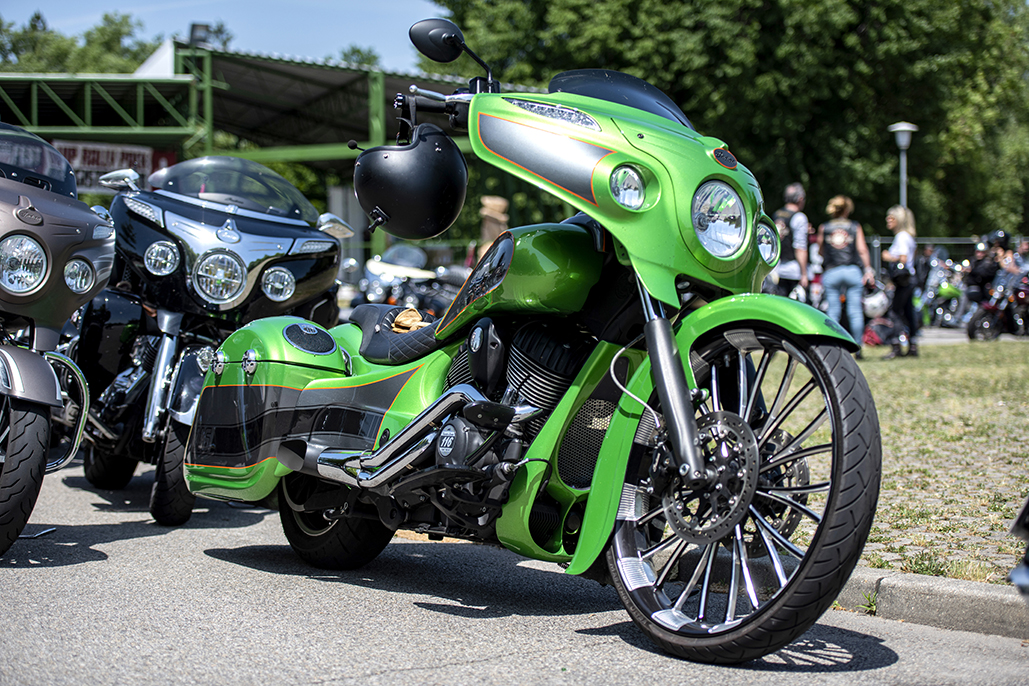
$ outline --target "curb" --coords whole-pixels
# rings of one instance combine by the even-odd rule
[[[875,602],[875,616],[883,618],[953,630],[967,631],[1029,640],[1029,600],[1023,598],[1014,586],[1007,586],[858,567],[854,571],[836,601],[844,609],[859,611],[873,598]]]

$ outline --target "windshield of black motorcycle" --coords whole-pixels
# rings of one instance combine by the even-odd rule
[[[76,180],[70,164],[53,146],[35,135],[13,126],[0,123],[0,175],[11,180],[24,183],[65,196],[76,197]]]
[[[584,69],[563,72],[553,77],[548,88],[550,93],[564,92],[591,97],[649,112],[681,124],[691,129],[695,130],[685,113],[665,94],[659,89],[643,80],[625,73],[603,69]]]
[[[153,173],[147,180],[154,188],[198,199],[237,207],[273,216],[302,220],[313,225],[317,223],[318,213],[314,207],[296,188],[280,175],[261,164],[245,159],[223,156],[211,156],[186,161]]]

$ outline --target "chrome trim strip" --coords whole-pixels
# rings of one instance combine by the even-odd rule
[[[89,412],[89,392],[87,383],[84,375],[78,367],[70,358],[63,354],[51,351],[43,353],[45,358],[52,364],[62,365],[67,370],[78,385],[82,404],[72,435],[72,442],[67,453],[56,459],[48,460],[43,474],[48,474],[59,470],[68,465],[77,454],[81,443],[85,426]],[[62,392],[62,397],[67,394]]]
[[[233,205],[228,205],[177,194],[161,189],[151,191],[157,195],[165,196],[175,200],[200,207],[204,209],[209,209],[226,213],[295,226],[299,226],[313,229],[310,223],[301,220],[239,208]]]

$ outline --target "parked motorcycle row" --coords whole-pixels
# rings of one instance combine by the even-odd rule
[[[277,508],[285,536],[298,556],[315,567],[347,571],[370,563],[400,530],[493,544],[614,586],[631,619],[665,651],[695,661],[735,664],[769,654],[799,637],[833,603],[860,557],[876,506],[881,468],[879,423],[871,393],[851,354],[859,348],[844,330],[808,305],[758,292],[779,257],[779,240],[754,176],[720,140],[700,135],[673,101],[645,81],[611,70],[585,69],[556,75],[546,93],[504,94],[488,70],[450,95],[416,89],[397,98],[405,113],[396,143],[364,150],[355,163],[354,190],[374,229],[408,241],[436,237],[452,225],[463,207],[468,179],[465,158],[450,135],[417,114],[446,114],[454,131],[468,131],[473,155],[556,196],[579,212],[564,222],[515,228],[501,234],[459,286],[454,275],[427,270],[416,250],[398,250],[364,264],[363,299],[338,326],[335,296],[343,221],[317,212],[297,190],[262,165],[217,156],[184,162],[151,175],[148,191],[129,170],[103,177],[118,192],[108,219],[53,191],[0,180],[16,221],[0,235],[0,300],[6,340],[0,347],[0,393],[4,406],[5,432],[0,493],[7,494],[28,446],[58,439],[74,453],[81,434],[87,479],[101,488],[123,487],[140,461],[156,465],[150,512],[162,525],[186,522],[197,496]],[[413,25],[410,38],[422,55],[441,63],[472,53],[456,24],[433,18]],[[59,248],[58,237],[33,238],[35,226],[57,224],[48,205],[72,213],[77,244]],[[65,340],[58,340],[63,321],[84,304]],[[12,330],[28,321],[32,337],[21,345]],[[38,293],[44,312],[21,307]]]

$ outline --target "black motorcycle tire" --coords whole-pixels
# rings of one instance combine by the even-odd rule
[[[969,339],[973,341],[979,340],[984,341],[995,340],[1000,334],[1000,323],[998,313],[980,309],[972,316],[967,326],[967,331]]]
[[[154,483],[152,487],[149,508],[150,513],[158,524],[165,526],[178,526],[184,524],[190,519],[196,498],[189,490],[185,479],[184,466],[185,449],[191,427],[170,420],[163,452],[156,466]]]
[[[291,489],[303,489],[305,480],[311,478],[300,475],[291,475],[280,481],[279,502],[280,518],[285,536],[298,556],[312,566],[323,569],[338,570],[353,570],[366,565],[379,555],[393,537],[393,531],[375,519],[352,517],[328,520],[319,512],[308,512],[296,511],[290,503],[296,503],[300,497],[290,497]]]
[[[0,465],[0,555],[4,555],[18,538],[25,526],[32,512],[41,488],[47,458],[50,433],[50,411],[48,407],[4,396],[0,401],[0,435],[7,434],[0,447],[5,459]]]
[[[675,503],[690,502],[674,481],[663,492],[677,496],[651,505],[650,455],[640,450],[630,462],[614,533],[605,555],[616,592],[635,623],[660,647],[672,654],[700,663],[735,664],[758,658],[788,645],[813,625],[839,594],[859,559],[874,517],[881,472],[881,445],[878,420],[870,390],[850,354],[838,346],[807,342],[766,327],[721,333],[693,350],[705,363],[695,366],[699,386],[712,390],[717,371],[719,400],[703,401],[715,407],[711,438],[722,431],[721,417],[742,436],[752,436],[740,444],[751,459],[749,473],[757,473],[755,489],[736,511],[743,519],[722,518],[730,528],[717,534],[721,513],[705,522],[711,537],[703,541],[703,530],[694,529],[686,506],[676,521]],[[762,389],[742,410],[737,389],[742,365],[748,378]],[[807,380],[794,397],[765,384],[778,378],[792,394],[794,361]],[[739,350],[757,344],[776,352],[767,368]],[[696,535],[691,543],[678,534],[669,521]],[[789,425],[809,427],[790,434],[784,427]],[[742,476],[730,462],[728,472]],[[764,403],[774,398],[770,412]]]
[[[138,461],[133,459],[117,455],[107,454],[92,446],[86,446],[83,455],[84,474],[88,482],[97,488],[104,490],[120,490],[126,487],[133,477]]]

